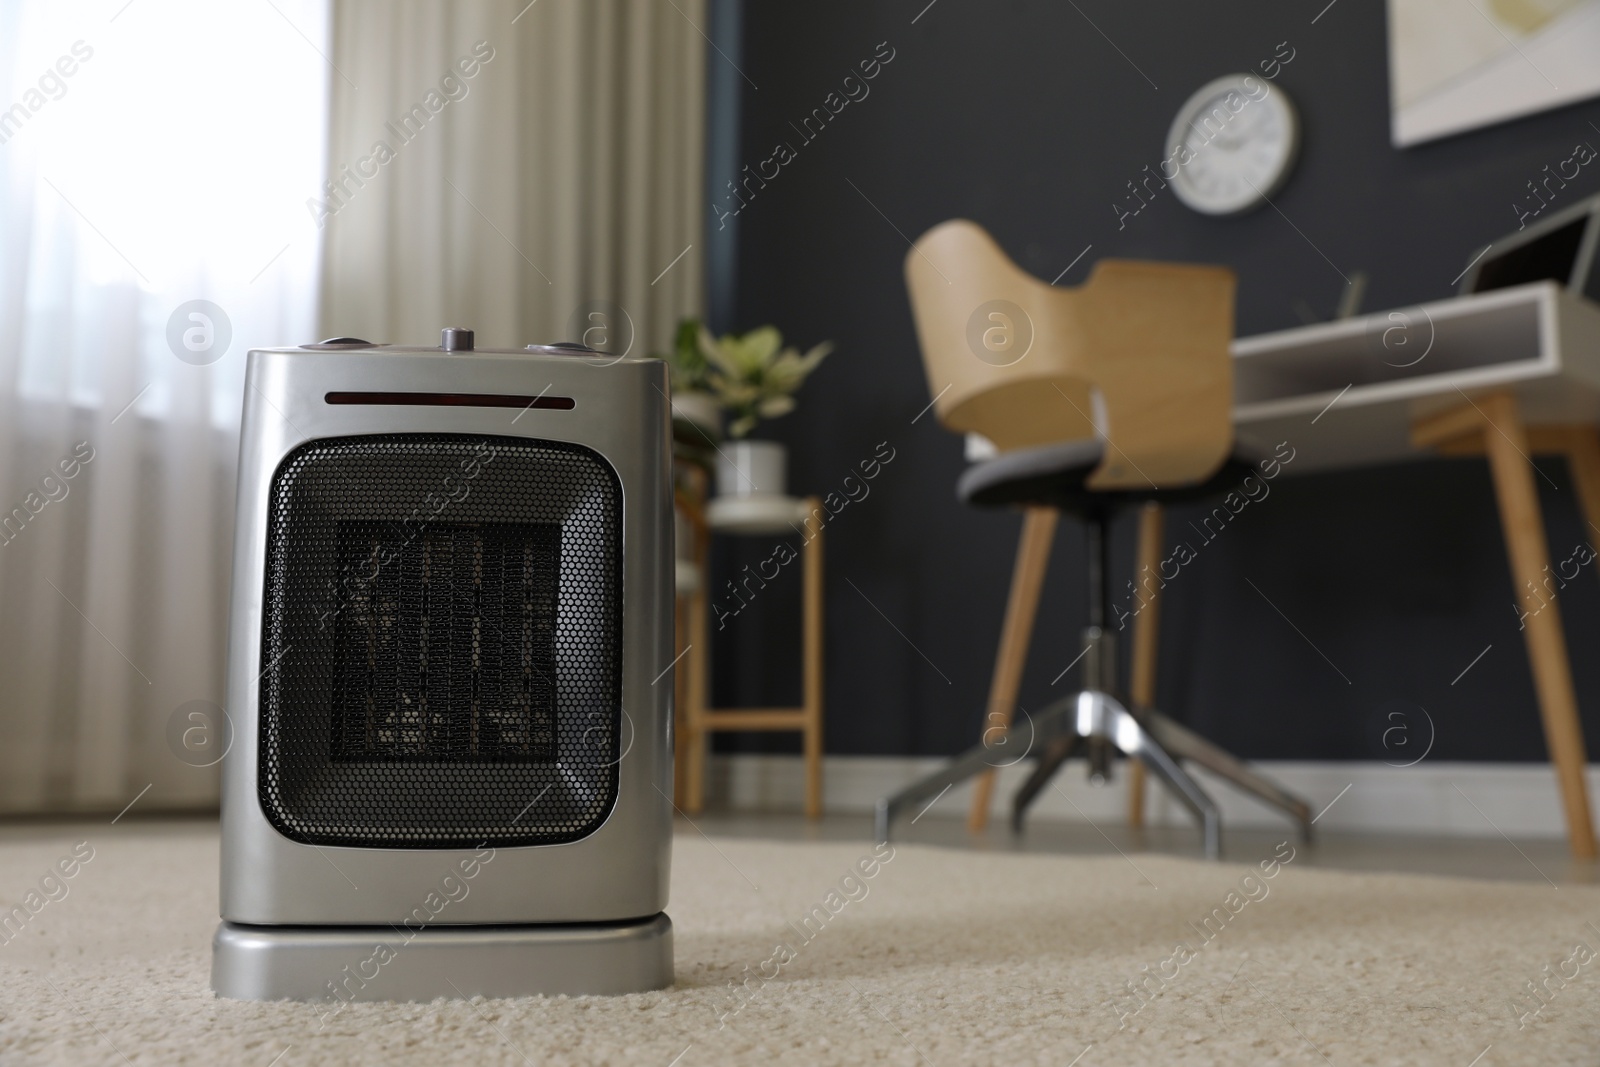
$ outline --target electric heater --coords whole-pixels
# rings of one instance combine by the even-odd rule
[[[661,361],[616,358],[571,344],[475,351],[470,330],[446,329],[440,348],[392,347],[351,339],[249,352],[240,459],[227,695],[234,740],[223,762],[221,922],[214,941],[212,986],[219,995],[244,999],[427,1000],[435,997],[622,993],[665,987],[674,974],[667,902],[671,829],[672,516],[668,379]]]

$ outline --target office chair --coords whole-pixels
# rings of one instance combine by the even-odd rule
[[[1086,756],[1092,780],[1108,780],[1114,753],[1138,759],[1198,820],[1207,857],[1220,856],[1220,816],[1214,803],[1182,765],[1190,760],[1285,812],[1309,835],[1310,807],[1234,757],[1151,707],[1127,707],[1119,697],[1108,580],[1110,520],[1121,509],[1150,502],[1173,503],[1221,494],[1255,471],[1249,458],[1236,453],[1231,417],[1234,276],[1222,267],[1101,260],[1080,288],[1050,286],[1023,271],[973,222],[954,219],[922,235],[906,258],[907,281],[934,410],[946,429],[989,439],[999,455],[971,464],[958,479],[957,497],[973,506],[1048,509],[1080,516],[1087,529],[1088,624],[1082,634],[1082,690],[1031,717],[1030,737],[1012,728],[986,730],[984,740],[946,766],[877,804],[876,836],[887,841],[894,818],[959,781],[992,771],[1024,742],[1036,768],[1013,799],[1012,825],[1020,831],[1027,808],[1069,757]]]

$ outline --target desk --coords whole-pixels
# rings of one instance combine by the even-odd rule
[[[1299,451],[1293,471],[1348,467],[1414,458],[1430,453],[1430,445],[1412,437],[1416,420],[1462,406],[1466,398],[1508,388],[1514,395],[1527,426],[1600,423],[1600,306],[1545,282],[1236,340],[1232,346],[1235,359],[1235,423],[1240,441],[1260,446],[1290,439]]]
[[[1270,453],[1275,443],[1288,440],[1296,450],[1293,473],[1360,466],[1432,455],[1484,455],[1489,461],[1515,588],[1525,615],[1524,633],[1547,743],[1556,774],[1573,856],[1589,860],[1597,852],[1584,774],[1586,758],[1564,635],[1553,588],[1545,580],[1549,557],[1531,455],[1552,452],[1568,458],[1586,520],[1600,530],[1600,307],[1549,281],[1237,340],[1233,346],[1236,432],[1240,443]]]

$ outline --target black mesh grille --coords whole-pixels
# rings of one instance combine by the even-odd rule
[[[373,567],[383,558],[387,533],[383,523],[357,519],[338,523],[340,572],[377,574],[339,613],[335,627],[336,689],[333,711],[332,758],[337,761],[387,760],[450,761],[506,759],[545,763],[554,762],[554,654],[560,527],[554,524],[436,524],[403,545],[388,566]]]
[[[272,483],[269,508],[261,693],[259,795],[270,822],[290,838],[318,845],[430,848],[561,843],[592,833],[614,804],[620,708],[621,492],[614,471],[595,452],[578,446],[519,438],[410,434],[325,439],[300,446],[281,463]]]

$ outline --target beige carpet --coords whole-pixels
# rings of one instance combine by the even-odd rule
[[[1152,856],[1072,859],[903,847],[869,879],[839,883],[868,847],[678,838],[671,912],[676,923],[678,984],[670,991],[627,997],[351,1006],[321,1026],[322,1006],[218,1001],[207,990],[209,940],[216,921],[217,840],[205,829],[118,828],[0,845],[0,899],[17,903],[86,835],[94,852],[13,939],[0,945],[0,1064],[99,1064],[611,1064],[656,1067],[743,1063],[1032,1064],[1240,1064],[1600,1064],[1600,965],[1576,944],[1600,950],[1600,889],[1332,873],[1291,862],[1269,880],[1240,881],[1259,855],[1216,866]],[[1147,1000],[1142,1004],[1124,985],[1149,975]],[[1526,990],[1531,980],[1546,981],[1542,1002]],[[729,982],[748,979],[747,992],[736,998]],[[815,905],[827,918],[799,925]],[[1173,956],[1179,941],[1197,951]]]

